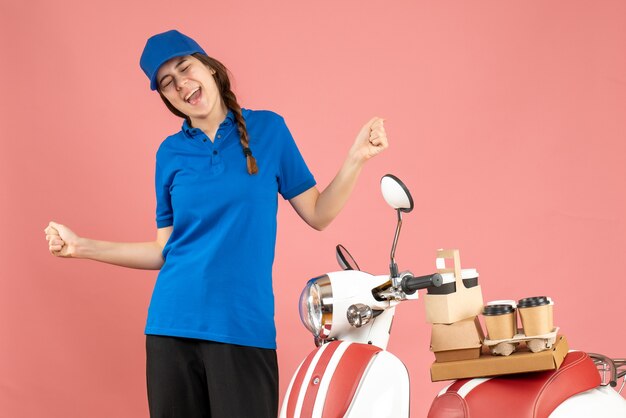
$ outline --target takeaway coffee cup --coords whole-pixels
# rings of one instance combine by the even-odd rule
[[[510,305],[514,309],[513,322],[513,326],[515,334],[517,334],[518,328],[518,323],[517,302],[514,300],[493,300],[495,301],[490,301],[485,304],[488,305]]]
[[[435,294],[442,295],[456,292],[456,281],[454,273],[444,273],[441,274],[443,281],[442,285],[438,287],[433,286],[427,287],[427,294]],[[476,269],[462,269],[461,272],[462,280],[465,287],[469,289],[478,285],[478,281],[479,275]]]
[[[510,339],[514,337],[517,331],[516,323],[515,308],[510,304],[487,304],[483,310],[483,314],[488,335],[490,340],[499,340]]]
[[[553,304],[549,297],[543,296],[526,298],[525,298],[518,301],[518,309],[524,330],[525,335],[528,336],[543,335],[552,332],[554,328],[553,319]]]

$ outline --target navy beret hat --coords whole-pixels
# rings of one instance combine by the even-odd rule
[[[197,42],[176,30],[171,30],[150,37],[146,43],[140,59],[140,66],[149,79],[151,90],[156,90],[157,86],[157,73],[160,67],[167,61],[175,57],[189,55],[198,52],[207,55]]]

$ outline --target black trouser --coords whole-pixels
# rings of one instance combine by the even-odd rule
[[[275,350],[227,344],[195,339],[150,335],[146,335],[148,400],[151,418],[196,418],[276,418],[278,414],[278,370]]]

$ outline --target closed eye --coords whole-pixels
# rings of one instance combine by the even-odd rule
[[[165,88],[166,87],[170,84],[171,84],[172,80],[172,77],[168,77],[167,79],[166,77],[166,81],[165,84],[162,80],[161,87],[161,88]]]

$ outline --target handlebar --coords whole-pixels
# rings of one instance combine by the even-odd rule
[[[442,275],[438,273],[434,273],[434,274],[422,276],[415,277],[411,275],[403,276],[401,283],[401,287],[404,293],[408,295],[414,294],[417,290],[422,289],[433,286],[438,287],[442,285],[443,281]]]

